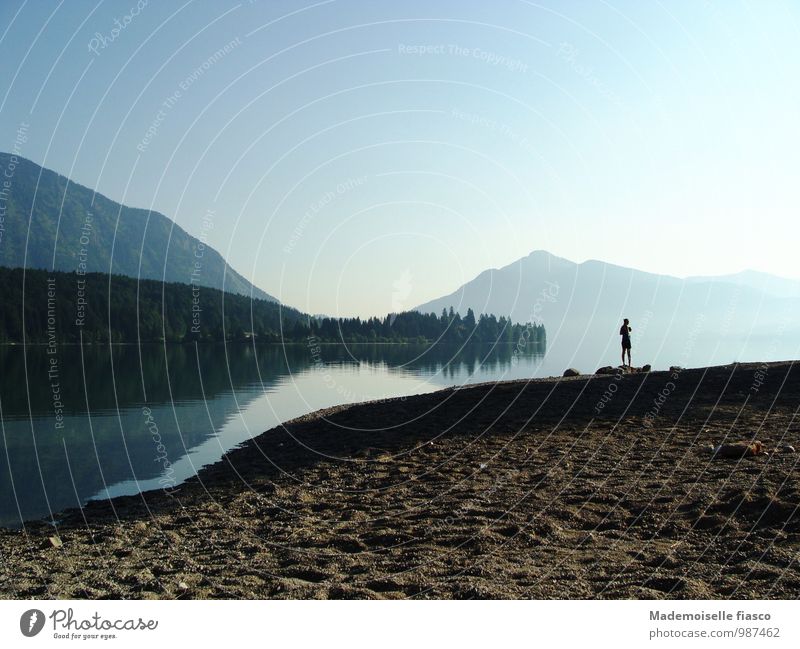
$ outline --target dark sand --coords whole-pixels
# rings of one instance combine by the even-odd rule
[[[773,363],[654,373],[488,384],[381,403],[369,403],[317,412],[259,436],[169,495],[159,492],[101,502],[65,514],[58,531],[63,546],[51,545],[52,526],[29,524],[25,530],[0,530],[0,597],[9,598],[795,598],[800,595],[800,532],[798,454],[776,450],[784,443],[800,448],[800,366],[789,363]],[[769,454],[740,460],[711,460],[709,443],[761,439]],[[642,424],[660,392],[666,395],[651,428]],[[612,384],[617,388],[598,417],[594,408]]]

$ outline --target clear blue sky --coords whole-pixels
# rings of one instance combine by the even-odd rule
[[[246,277],[284,302],[315,313],[370,315],[410,307],[451,291],[486,268],[503,266],[537,248],[578,261],[593,258],[671,275],[720,274],[751,268],[797,278],[800,132],[800,3],[785,1],[572,2],[470,1],[185,2],[87,1],[54,2],[0,2],[0,149],[11,150],[21,123],[30,125],[19,153],[125,204],[159,210],[196,236],[204,235]],[[213,210],[213,230],[203,228],[207,211]]]

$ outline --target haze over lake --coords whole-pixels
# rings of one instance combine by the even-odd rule
[[[604,364],[616,364],[616,339],[611,335],[609,346],[590,356],[576,357],[574,347],[565,344],[546,350],[520,350],[514,345],[468,345],[461,348],[444,345],[321,345],[318,352],[304,345],[176,345],[108,346],[65,346],[60,349],[63,425],[58,426],[49,382],[45,380],[48,359],[44,347],[0,347],[3,371],[0,381],[5,461],[0,464],[0,525],[17,526],[20,521],[51,517],[52,513],[83,504],[88,499],[137,493],[143,490],[175,487],[234,446],[286,420],[337,404],[407,396],[470,383],[560,375],[565,367],[574,366],[587,373]],[[790,340],[777,347],[774,338],[755,336],[712,347],[701,336],[688,348],[683,340],[666,341],[658,358],[638,358],[638,362],[653,362],[656,369],[674,364],[697,366],[741,360],[776,360],[789,352]]]

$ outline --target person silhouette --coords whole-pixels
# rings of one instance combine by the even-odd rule
[[[631,328],[629,325],[629,320],[625,318],[619,332],[622,337],[621,339],[622,351],[622,366],[625,367],[625,359],[626,351],[627,349],[628,363],[628,368],[631,369],[631,341],[630,336]]]

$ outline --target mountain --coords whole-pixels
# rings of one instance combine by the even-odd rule
[[[683,279],[644,272],[596,260],[576,263],[539,250],[503,268],[487,270],[452,293],[417,307],[423,313],[438,313],[451,306],[463,315],[469,307],[477,313],[491,312],[510,316],[514,322],[541,321],[547,329],[548,353],[567,362],[574,358],[585,366],[580,369],[591,371],[597,366],[619,363],[619,328],[624,317],[630,318],[633,329],[634,362],[651,362],[656,366],[709,364],[737,360],[767,360],[771,358],[796,358],[800,349],[800,298],[791,289],[791,281],[748,271],[734,276]]]
[[[700,276],[687,277],[687,281],[696,282],[722,281],[734,284],[741,287],[749,287],[765,293],[774,297],[793,298],[800,298],[800,281],[776,276],[753,270],[745,270],[738,273],[718,277]]]
[[[276,302],[251,298],[207,287],[199,288],[183,283],[173,283],[92,272],[81,275],[59,271],[0,267],[0,343],[96,343],[105,342],[126,343],[202,341],[246,340],[250,332],[263,342],[281,342],[290,339],[297,326],[303,327],[309,316]]]
[[[277,300],[252,284],[230,267],[217,251],[188,233],[163,214],[124,206],[31,161],[0,152],[0,168],[6,171],[0,182],[0,262],[1,266],[107,273],[172,282],[190,283],[275,302]]]

